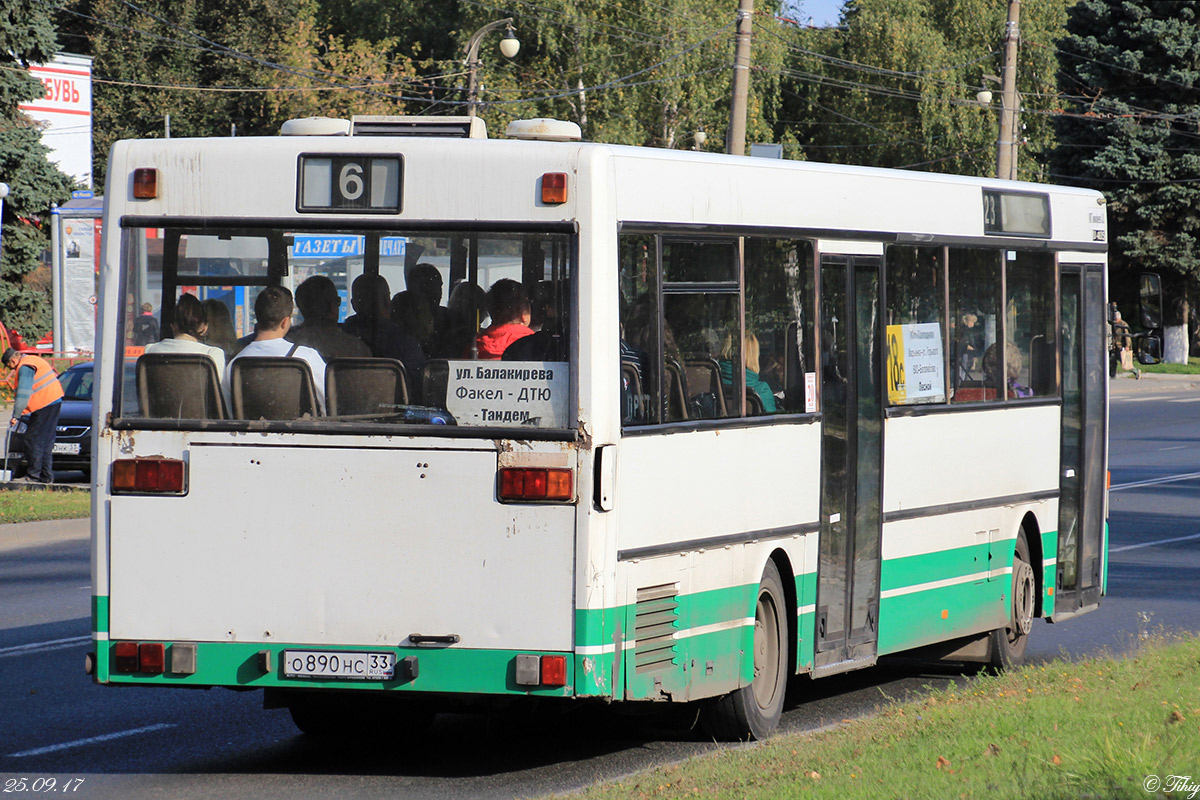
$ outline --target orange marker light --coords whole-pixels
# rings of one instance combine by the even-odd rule
[[[567,173],[546,173],[542,176],[541,185],[541,194],[542,202],[546,204],[561,204],[567,202]]]
[[[152,199],[157,198],[158,169],[150,167],[134,168],[133,177],[133,196],[138,199]]]
[[[941,614],[941,618],[944,619],[948,619],[949,614],[948,610],[943,610]]]

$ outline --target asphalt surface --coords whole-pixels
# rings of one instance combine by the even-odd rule
[[[188,692],[96,687],[83,675],[82,660],[88,648],[90,587],[87,520],[0,526],[0,730],[0,791],[10,779],[55,779],[59,788],[74,779],[76,796],[136,798],[277,797],[283,798],[360,797],[508,798],[560,793],[719,749],[694,729],[694,710],[676,707],[655,715],[620,713],[603,708],[517,713],[510,709],[440,715],[432,731],[417,741],[404,736],[401,724],[393,741],[368,745],[352,731],[335,744],[318,744],[297,733],[286,711],[262,711],[260,694],[219,690]],[[1031,661],[1129,650],[1157,630],[1197,631],[1200,621],[1200,376],[1146,376],[1137,381],[1120,377],[1112,385],[1109,595],[1097,612],[1058,625],[1035,624],[1029,650]],[[795,679],[781,727],[784,732],[816,731],[871,712],[887,698],[901,698],[960,679],[952,668],[892,660],[875,669],[817,681]]]

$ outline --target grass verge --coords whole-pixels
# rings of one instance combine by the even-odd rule
[[[0,491],[0,524],[61,519],[81,518],[90,516],[90,491],[58,491],[34,488],[27,489]]]
[[[1200,375],[1200,358],[1194,357],[1189,357],[1187,364],[1169,363],[1164,363],[1149,365],[1136,365],[1140,371],[1147,373],[1168,374],[1195,374]]]
[[[1054,662],[1001,675],[987,675],[929,693],[923,700],[886,705],[877,716],[822,733],[779,736],[755,747],[727,750],[585,791],[587,800],[642,798],[914,798],[1117,798],[1188,797],[1200,779],[1200,640],[1149,642],[1135,656]],[[1167,792],[1171,776],[1192,776],[1190,788],[1178,783],[1174,793]],[[1146,789],[1150,775],[1161,781],[1153,792]]]

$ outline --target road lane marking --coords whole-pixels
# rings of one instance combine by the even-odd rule
[[[1126,489],[1152,485],[1186,481],[1200,478],[1200,472],[1181,474],[1152,479],[1122,484],[1114,485],[1110,487],[1109,492],[1118,491]]]
[[[1200,532],[1192,535],[1136,544],[1113,548],[1109,548],[1109,554],[1115,553],[1167,544],[1200,539]]]
[[[37,756],[59,751],[117,739],[139,734],[172,728],[176,724],[161,723],[139,728],[86,738],[9,754],[10,758],[19,758]]]
[[[1177,446],[1159,448],[1159,452],[1183,449],[1188,449],[1192,445],[1181,445]]]
[[[1161,396],[1149,396],[1127,397],[1112,397],[1109,399],[1113,402],[1141,402],[1156,401],[1168,399],[1170,396],[1163,395]]]
[[[1175,399],[1168,400],[1168,402],[1175,403],[1191,403],[1200,402],[1200,397],[1193,397],[1195,398]]]
[[[81,636],[6,647],[0,649],[0,658],[39,653],[89,643],[92,635]]]

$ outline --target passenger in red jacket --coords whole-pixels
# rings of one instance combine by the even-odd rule
[[[476,338],[477,359],[500,360],[505,349],[515,341],[533,333],[529,325],[531,317],[529,299],[522,284],[512,279],[502,279],[494,283],[488,293],[488,307],[492,324],[479,332]]]

